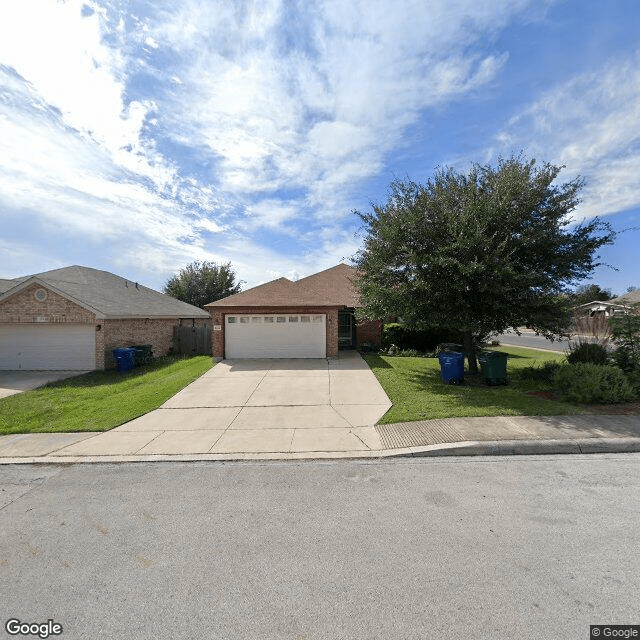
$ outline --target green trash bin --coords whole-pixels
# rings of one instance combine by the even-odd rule
[[[135,365],[138,366],[151,362],[153,358],[152,345],[150,344],[144,344],[140,345],[132,345],[132,348],[135,349]]]
[[[508,354],[496,351],[486,351],[477,356],[481,366],[481,377],[484,383],[490,385],[494,385],[507,384],[507,360]]]

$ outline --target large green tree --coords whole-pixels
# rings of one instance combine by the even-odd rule
[[[440,169],[424,185],[408,180],[396,180],[391,184],[387,203],[373,204],[370,212],[355,211],[364,224],[364,245],[353,261],[362,274],[358,282],[365,317],[376,318],[397,315],[413,326],[443,326],[457,328],[463,332],[471,372],[477,371],[475,345],[479,336],[527,325],[549,338],[559,336],[568,323],[569,305],[564,292],[587,277],[599,264],[598,248],[615,240],[615,233],[608,224],[597,218],[575,225],[568,216],[578,205],[583,181],[580,177],[560,185],[553,183],[562,168],[516,157],[498,159],[497,166],[475,164],[466,175],[450,169]]]
[[[202,308],[209,303],[239,292],[242,282],[236,283],[236,275],[229,262],[220,265],[207,261],[201,262],[195,261],[182,269],[168,280],[164,288],[164,293],[195,306]]]

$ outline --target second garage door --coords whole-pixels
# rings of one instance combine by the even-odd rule
[[[296,315],[298,314],[276,315],[252,315],[227,315],[225,325],[225,358],[326,358],[326,315]]]
[[[96,347],[94,325],[36,324],[16,324],[14,325],[0,325],[0,370],[94,370],[96,363],[95,355]]]

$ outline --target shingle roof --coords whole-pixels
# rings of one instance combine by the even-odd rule
[[[622,295],[610,301],[617,304],[628,305],[640,302],[640,290],[637,289]]]
[[[38,282],[49,287],[76,302],[94,311],[99,318],[155,317],[181,317],[186,318],[209,317],[209,313],[191,305],[111,273],[82,266],[72,266],[9,280],[0,280],[0,296],[9,294],[18,287],[22,288],[32,282]]]
[[[360,306],[358,295],[353,282],[358,273],[354,268],[344,264],[339,265],[293,282],[285,278],[280,278],[206,305],[206,307],[218,307],[253,306],[258,307],[307,306],[336,306],[355,307]]]

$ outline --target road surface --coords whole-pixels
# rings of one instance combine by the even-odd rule
[[[279,463],[155,463],[52,466],[0,466],[0,608],[3,628],[8,619],[63,625],[62,640],[81,639],[322,639],[537,639],[586,640],[590,624],[639,623],[640,563],[640,454],[610,455]]]
[[[501,344],[539,349],[565,353],[568,348],[569,344],[569,339],[551,341],[541,336],[536,336],[534,332],[526,330],[519,336],[513,331],[508,333],[498,334],[491,339],[498,340]]]

